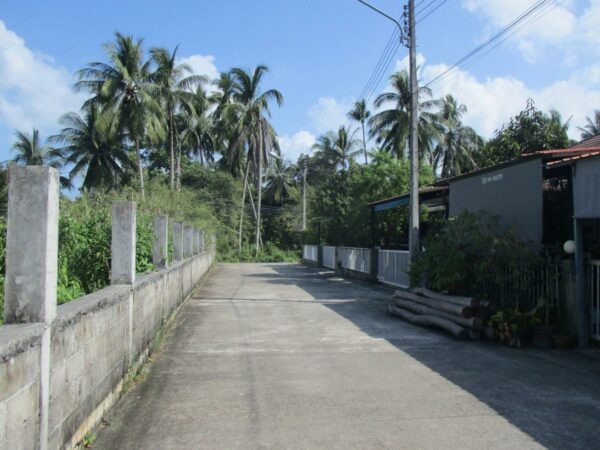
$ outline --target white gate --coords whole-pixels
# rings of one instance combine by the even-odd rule
[[[378,280],[383,283],[404,288],[408,288],[410,284],[410,278],[409,274],[410,264],[409,251],[383,250],[379,250],[378,263]]]
[[[303,258],[306,260],[318,262],[318,246],[314,245],[304,245],[303,252]]]
[[[338,258],[342,266],[340,267],[364,273],[370,273],[370,258],[371,250],[367,248],[339,247],[338,250]]]
[[[335,247],[333,246],[323,246],[323,266],[327,268],[334,269],[334,271],[336,267],[335,254]]]

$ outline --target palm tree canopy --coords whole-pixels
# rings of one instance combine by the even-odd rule
[[[283,105],[283,96],[277,89],[270,89],[263,92],[260,86],[264,76],[268,71],[267,66],[259,65],[252,72],[237,68],[231,69],[231,77],[233,81],[232,90],[234,102],[225,107],[224,115],[232,120],[236,119],[237,123],[229,144],[227,160],[233,171],[239,171],[245,154],[248,161],[251,161],[256,169],[259,156],[264,162],[269,162],[271,152],[280,153],[279,145],[275,131],[267,118],[270,117],[270,102],[274,101],[279,106]]]
[[[348,128],[341,126],[336,133],[333,131],[319,137],[313,147],[314,150],[320,154],[334,167],[341,167],[344,171],[348,166],[349,162],[355,158],[360,152],[358,140],[354,139],[354,134]]]
[[[437,144],[433,152],[433,168],[439,170],[442,177],[455,176],[477,167],[474,157],[475,152],[479,149],[483,141],[471,127],[463,126],[462,117],[467,111],[466,106],[458,103],[452,95],[447,95],[442,101],[442,105],[433,122],[437,132]]]
[[[586,140],[598,135],[600,135],[600,110],[595,110],[593,118],[586,117],[586,125],[583,127],[577,127],[581,133],[581,139]]]
[[[272,167],[272,171],[268,178],[265,188],[266,195],[270,202],[274,204],[281,205],[286,199],[290,198],[295,191],[294,185],[295,181],[294,179],[298,168],[294,165],[288,165],[281,158],[276,158]]]
[[[389,78],[393,91],[381,93],[374,101],[375,107],[379,109],[389,104],[390,108],[377,113],[368,121],[371,129],[371,135],[382,148],[395,154],[400,158],[404,156],[409,136],[409,130],[411,95],[409,77],[407,70],[403,70],[394,74]],[[431,90],[426,87],[420,87],[418,93],[419,101],[418,105],[419,123],[419,148],[421,157],[430,155],[432,150],[432,144],[435,138],[435,127],[431,126],[434,119],[432,111],[440,106],[440,101],[431,99]]]
[[[348,118],[355,121],[360,123],[364,123],[371,115],[370,111],[367,108],[366,103],[364,99],[357,101],[354,105],[353,109],[347,114]]]
[[[12,150],[17,153],[13,159],[17,164],[26,165],[47,165],[58,168],[62,165],[62,155],[60,151],[46,144],[40,143],[39,130],[34,128],[31,134],[15,130],[16,141],[12,146]]]
[[[90,104],[85,110],[83,117],[76,113],[65,114],[59,121],[63,127],[60,134],[50,137],[52,141],[63,145],[62,150],[65,155],[67,163],[74,164],[68,176],[72,180],[83,173],[83,187],[87,189],[115,187],[126,169],[131,165],[126,148],[123,143],[123,139],[109,111],[102,111],[98,105]]]

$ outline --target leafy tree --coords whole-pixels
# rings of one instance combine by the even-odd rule
[[[581,139],[586,140],[598,135],[600,135],[600,110],[595,110],[593,118],[586,117],[586,125],[583,127],[577,127],[581,133]]]
[[[395,154],[397,158],[403,158],[408,144],[411,101],[411,92],[408,73],[405,69],[392,75],[390,79],[393,90],[379,95],[374,102],[375,108],[381,108],[388,105],[392,107],[375,114],[369,121],[371,135],[382,148]],[[432,143],[436,136],[436,129],[434,125],[435,117],[433,110],[440,106],[440,102],[431,98],[431,92],[429,88],[421,87],[418,94],[419,100],[418,108],[419,120],[419,132],[418,136],[419,142],[420,157],[431,156]]]
[[[498,130],[493,138],[487,143],[479,157],[478,166],[485,167],[495,165],[526,154],[542,150],[566,148],[570,146],[570,142],[567,132],[569,125],[569,121],[563,123],[559,113],[553,110],[549,115],[536,108],[533,100],[528,100],[527,107],[516,116],[512,118]]]
[[[78,71],[79,80],[76,84],[77,91],[86,90],[94,95],[85,104],[94,103],[101,105],[102,109],[112,111],[118,127],[127,132],[128,138],[133,142],[135,149],[142,197],[145,197],[143,167],[141,151],[141,146],[148,134],[152,136],[161,133],[161,124],[159,120],[161,110],[156,99],[156,90],[151,82],[150,61],[144,61],[142,39],[135,40],[132,36],[115,32],[115,41],[104,45],[104,49],[110,63],[98,62],[91,62],[84,68]]]
[[[371,115],[370,111],[368,111],[365,100],[363,99],[356,102],[352,110],[348,113],[348,117],[353,120],[361,124],[363,144],[363,148],[365,159],[365,164],[369,163],[368,162],[368,158],[366,142],[365,123]]]
[[[242,214],[240,222],[239,245],[241,250],[241,236],[243,213],[245,202],[245,191],[248,175],[249,164],[251,161],[255,169],[255,174],[257,194],[257,212],[255,245],[257,255],[260,247],[260,229],[262,196],[263,164],[269,160],[271,152],[279,153],[279,147],[275,131],[268,120],[270,116],[269,101],[275,101],[280,107],[283,103],[283,95],[276,89],[261,90],[261,83],[268,69],[265,65],[259,65],[251,73],[239,68],[231,69],[231,75],[233,82],[232,92],[236,104],[229,104],[228,109],[234,109],[239,118],[229,147],[229,155],[235,154],[240,155],[246,152],[246,168],[244,176],[244,190],[242,194]]]
[[[208,81],[206,77],[192,74],[191,68],[185,64],[177,64],[176,59],[178,47],[171,52],[164,48],[154,48],[150,49],[151,59],[156,66],[156,71],[150,76],[156,88],[163,107],[167,123],[170,169],[170,181],[171,189],[181,190],[181,151],[175,152],[176,131],[174,117],[179,108],[184,108],[191,117],[195,114],[194,104],[196,99],[190,89]]]
[[[63,127],[59,135],[51,137],[52,141],[63,145],[62,149],[66,162],[73,165],[69,175],[71,181],[79,175],[84,174],[83,187],[88,190],[99,188],[116,188],[125,170],[130,164],[129,156],[123,143],[123,139],[109,111],[102,113],[98,105],[90,103],[85,110],[83,117],[76,113],[65,114],[59,121]]]
[[[452,95],[447,95],[443,100],[443,104],[437,116],[436,125],[438,128],[438,135],[437,144],[434,150],[434,168],[439,169],[442,177],[448,177],[458,175],[466,171],[471,170],[477,167],[475,160],[475,154],[483,143],[483,141],[472,128],[462,124],[462,115],[467,112],[466,106],[462,104],[459,105],[456,100]]]

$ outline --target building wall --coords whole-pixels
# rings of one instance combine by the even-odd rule
[[[600,158],[595,158],[591,159],[578,161],[575,166],[574,183],[574,216],[577,218],[600,218]]]
[[[485,211],[498,217],[501,224],[508,227],[514,227],[520,237],[541,245],[543,234],[543,182],[541,161],[534,157],[532,160],[450,182],[450,192],[449,209],[450,217],[454,217],[466,210],[473,212]]]

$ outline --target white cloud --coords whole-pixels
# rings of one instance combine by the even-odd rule
[[[295,162],[302,153],[309,154],[314,143],[315,143],[316,139],[314,135],[307,131],[303,130],[296,133],[290,137],[289,135],[283,135],[278,137],[283,159]]]
[[[433,86],[434,97],[439,97],[450,93],[467,106],[468,110],[464,117],[464,122],[474,128],[485,137],[491,137],[494,131],[510,118],[525,108],[527,99],[531,98],[536,102],[536,106],[545,111],[556,108],[565,120],[572,116],[571,125],[569,133],[572,138],[579,138],[577,127],[584,125],[586,116],[591,116],[600,105],[600,90],[597,82],[600,77],[600,64],[596,64],[577,72],[568,79],[556,81],[549,85],[538,89],[529,87],[519,79],[512,77],[489,77],[484,80],[479,80],[467,71],[459,70],[443,79]],[[444,72],[449,67],[444,64],[424,66],[423,74],[425,79],[430,79]]]
[[[344,126],[347,121],[347,114],[352,107],[354,102],[349,99],[344,99],[340,101],[332,97],[327,96],[319,98],[317,103],[309,108],[308,115],[316,131],[319,133],[324,133],[328,131],[337,130],[340,126]]]
[[[196,54],[188,57],[182,58],[177,63],[183,64],[187,64],[191,68],[193,73],[199,75],[205,75],[211,80],[217,79],[219,76],[219,71],[214,63],[215,59],[213,55],[200,55]]]
[[[590,52],[599,55],[600,35],[600,0],[589,0],[585,9],[578,16],[575,11],[576,2],[571,0],[565,3],[557,5],[551,2],[541,7],[516,27],[518,31],[511,40],[519,50],[526,61],[532,63],[548,55],[550,49],[555,59],[557,50],[561,51],[562,61],[568,66],[574,66],[579,58],[589,57]],[[484,39],[501,29],[538,1],[535,0],[463,0],[462,6],[470,12],[478,15],[486,21],[487,27]]]
[[[37,53],[28,48],[22,38],[7,28],[4,22],[0,20],[0,122],[9,127],[28,131],[34,126],[45,132],[56,129],[58,117],[67,112],[80,109],[82,101],[82,96],[74,93],[72,89],[73,79],[66,69],[57,66],[51,58],[45,55]]]

